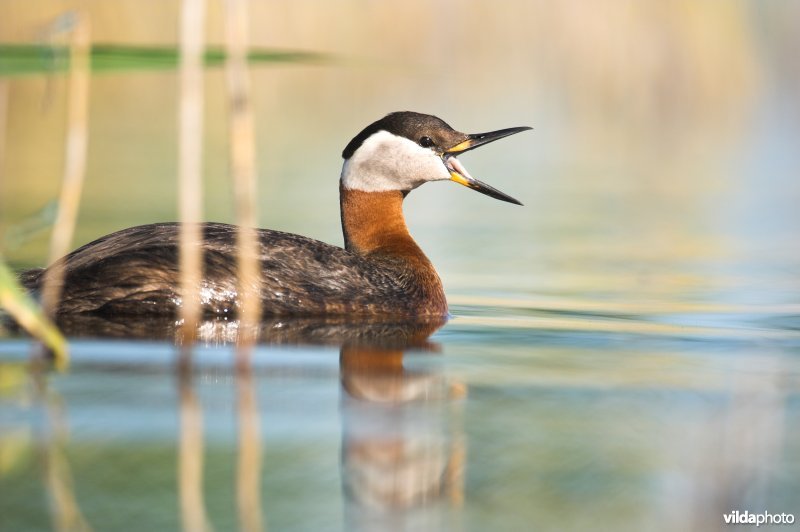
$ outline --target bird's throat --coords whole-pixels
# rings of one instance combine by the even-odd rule
[[[406,284],[410,297],[416,298],[425,303],[420,305],[417,314],[443,316],[447,314],[448,308],[441,280],[432,264],[410,235],[403,216],[402,205],[404,194],[400,191],[367,192],[348,189],[340,185],[340,200],[342,225],[346,250],[369,258],[384,261],[384,268],[393,263],[397,277],[397,282]]]
[[[347,189],[342,186],[340,192],[341,219],[346,249],[362,255],[393,257],[429,261],[409,233],[402,211],[403,193],[399,191],[367,192]]]

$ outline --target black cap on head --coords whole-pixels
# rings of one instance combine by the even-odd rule
[[[353,154],[363,143],[367,138],[380,131],[386,131],[395,135],[404,137],[414,142],[419,142],[422,137],[427,137],[432,140],[431,146],[439,146],[448,147],[466,139],[467,135],[456,131],[444,121],[435,116],[408,111],[391,113],[369,125],[351,140],[342,152],[343,159],[349,159]]]

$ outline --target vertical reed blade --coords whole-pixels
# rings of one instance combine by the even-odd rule
[[[86,169],[88,138],[88,112],[90,85],[90,70],[91,30],[89,17],[81,13],[70,13],[71,30],[69,47],[70,53],[70,67],[68,79],[68,109],[64,172],[56,217],[51,238],[49,254],[49,267],[44,278],[41,295],[43,308],[49,316],[55,315],[61,295],[64,279],[63,264],[56,261],[68,252],[72,241]]]
[[[185,357],[195,338],[201,314],[199,289],[202,281],[202,230],[200,224],[202,217],[202,149],[203,125],[203,65],[205,4],[204,0],[183,0],[181,16],[180,62],[179,137],[179,176],[180,260],[180,292],[181,296],[179,341],[183,345]]]
[[[254,124],[247,64],[248,35],[247,26],[248,21],[246,0],[227,0],[225,4],[226,48],[227,58],[225,66],[229,104],[229,162],[235,197],[235,207],[238,227],[237,244],[239,315],[239,334],[237,350],[237,375],[239,439],[237,467],[237,501],[240,530],[256,532],[263,529],[263,513],[260,501],[261,452],[259,418],[252,374],[249,360],[252,343],[257,339],[261,310],[259,279],[260,275],[257,223]]]
[[[237,377],[238,439],[237,470],[237,503],[239,515],[239,529],[246,532],[258,532],[264,530],[264,515],[261,503],[262,446],[260,425],[259,421],[260,417],[255,385],[255,379],[252,372],[240,373]]]
[[[2,182],[5,157],[7,131],[9,90],[9,81],[0,78],[0,182]]]
[[[228,0],[225,4],[226,61],[225,66],[229,105],[229,161],[235,196],[235,209],[239,229],[237,234],[239,317],[239,368],[245,367],[250,346],[257,337],[261,308],[259,281],[260,276],[258,240],[256,229],[257,223],[254,123],[247,64],[248,44],[248,13],[246,0]]]
[[[178,487],[183,529],[188,532],[203,532],[211,529],[204,502],[203,489],[203,416],[201,405],[192,387],[191,375],[179,379],[180,395],[180,427],[178,457]]]

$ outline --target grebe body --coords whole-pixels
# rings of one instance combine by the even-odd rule
[[[452,180],[500,200],[517,203],[514,199],[471,177],[454,155],[529,128],[514,128],[474,135],[459,133],[437,117],[409,112],[392,113],[362,130],[342,152],[345,160],[340,179],[341,221],[345,244],[344,249],[303,236],[265,229],[257,230],[261,274],[258,287],[264,316],[296,315],[364,315],[445,316],[448,310],[442,283],[434,267],[409,234],[402,212],[402,202],[409,192],[427,181]],[[58,315],[81,313],[139,316],[174,315],[181,304],[178,259],[180,226],[176,223],[160,223],[129,228],[100,238],[59,259],[65,273]],[[239,307],[237,276],[236,226],[207,222],[202,224],[204,269],[200,292],[204,313],[208,316],[235,316]],[[46,269],[25,271],[20,278],[29,291],[39,291]]]

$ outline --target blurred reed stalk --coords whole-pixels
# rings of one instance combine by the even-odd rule
[[[5,156],[8,114],[9,84],[6,80],[0,79],[0,182],[2,182],[2,175],[4,167]]]
[[[179,149],[179,186],[180,250],[179,254],[181,306],[179,318],[181,322],[179,333],[180,342],[183,347],[181,358],[182,364],[188,364],[190,346],[194,342],[201,313],[200,288],[202,277],[202,233],[200,225],[202,214],[202,151],[203,129],[203,65],[204,43],[205,0],[183,0],[181,16],[180,39]]]
[[[465,472],[467,460],[467,451],[466,442],[462,431],[451,436],[451,441],[449,449],[450,455],[444,474],[444,483],[448,492],[448,497],[452,506],[460,508],[464,505]],[[458,429],[463,431],[463,425]]]
[[[193,342],[200,316],[199,288],[202,274],[202,250],[200,246],[202,235],[200,230],[202,193],[202,86],[204,14],[204,0],[184,0],[181,27],[181,67],[180,152],[181,280],[183,304],[181,310],[183,346]],[[202,497],[202,414],[188,378],[184,376],[181,380],[181,416],[180,487],[183,524],[185,530],[209,530],[210,526],[206,515]],[[248,156],[250,157],[249,168],[252,174],[252,117],[245,112],[245,129],[242,129],[241,109],[236,105],[238,97],[249,103],[246,81],[242,90],[238,72],[231,74],[229,65],[228,76],[231,98],[231,164],[237,192],[237,211],[242,225],[237,176],[248,169]],[[241,284],[245,278],[245,260],[240,248],[239,264]],[[241,451],[240,460],[252,467],[251,453]],[[229,19],[228,43],[229,52],[237,46],[230,34],[231,23]],[[238,491],[242,492],[242,479],[246,478],[240,467]],[[248,430],[243,427],[245,443],[253,440]],[[255,521],[250,521],[260,528],[260,513]],[[244,306],[241,319],[247,319]],[[251,211],[249,219],[255,218]],[[245,145],[249,137],[250,146]],[[246,50],[242,40],[241,48]],[[227,19],[231,18],[230,8]]]
[[[261,457],[262,447],[261,442],[258,404],[252,372],[242,372],[237,376],[238,422],[239,431],[238,438],[239,446],[237,460],[237,502],[239,517],[239,529],[245,532],[254,532],[266,529],[261,504],[261,479],[262,461]]]
[[[183,529],[188,532],[200,532],[212,530],[211,526],[206,513],[203,496],[203,419],[201,406],[193,390],[191,376],[184,374],[179,377],[180,405],[180,420],[179,453],[178,459],[179,471],[178,487]]]
[[[41,297],[42,305],[47,315],[52,316],[56,313],[61,294],[64,277],[64,271],[62,265],[56,261],[68,252],[72,241],[86,168],[88,137],[88,112],[91,68],[90,59],[90,41],[91,29],[89,17],[79,12],[69,13],[71,20],[71,29],[69,49],[70,57],[70,66],[68,78],[67,129],[65,164],[61,191],[50,244],[49,261],[50,267],[44,277]]]
[[[226,59],[225,68],[229,106],[229,161],[234,190],[237,221],[237,253],[239,305],[239,333],[236,364],[239,371],[237,386],[239,421],[239,449],[237,463],[237,501],[240,531],[253,532],[264,530],[263,512],[261,506],[261,447],[258,405],[249,360],[252,344],[256,340],[261,311],[259,280],[260,275],[256,228],[257,222],[254,123],[247,61],[248,43],[248,12],[246,0],[225,0],[225,14]]]
[[[228,94],[229,118],[229,146],[230,170],[233,181],[238,230],[237,235],[239,300],[239,348],[237,352],[237,364],[240,369],[245,368],[251,345],[257,336],[257,326],[260,320],[261,308],[259,281],[260,274],[256,226],[257,222],[254,124],[247,57],[248,47],[248,17],[247,0],[226,0],[224,4],[225,10],[225,29],[227,60],[225,66]]]

